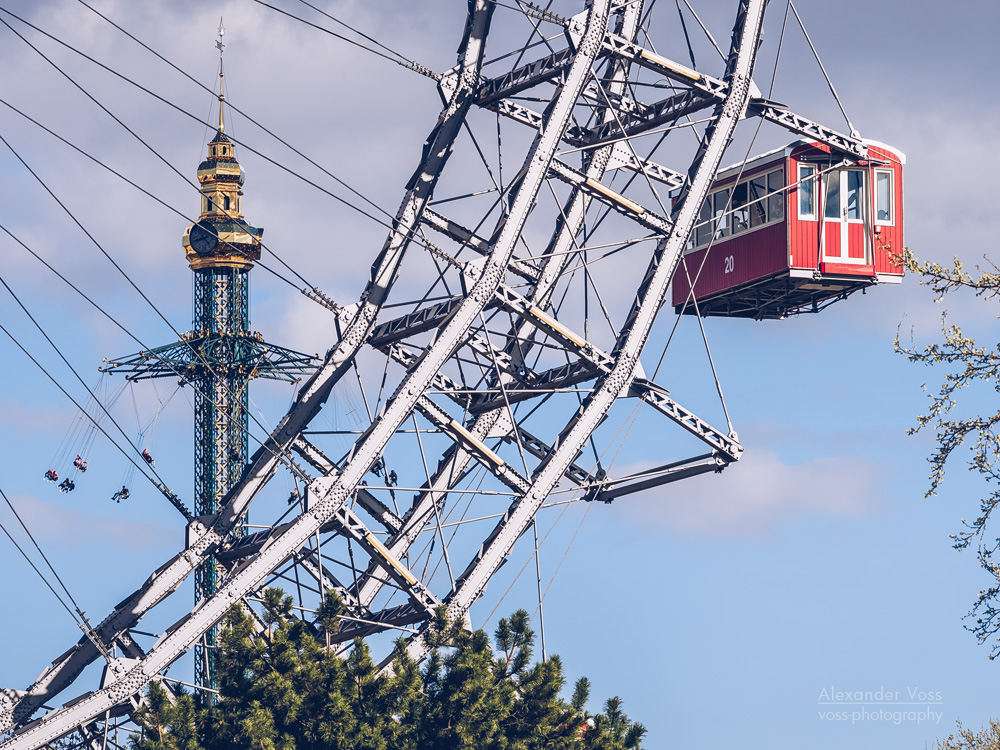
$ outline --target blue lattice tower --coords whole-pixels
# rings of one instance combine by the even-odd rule
[[[181,242],[194,277],[193,327],[177,342],[106,363],[108,372],[125,372],[130,380],[173,376],[194,388],[194,516],[206,516],[216,513],[220,500],[239,479],[248,459],[248,383],[258,377],[295,382],[316,363],[313,357],[266,343],[260,334],[251,331],[249,317],[249,272],[260,258],[262,230],[247,224],[240,211],[245,173],[236,158],[234,145],[224,131],[222,71],[220,62],[219,120],[215,135],[209,143],[207,158],[199,165],[197,174],[202,196],[199,220],[186,229]],[[195,684],[212,689],[216,688],[214,651],[217,628],[209,629],[195,647]],[[198,568],[195,577],[195,603],[212,595],[226,571],[213,558]],[[243,536],[245,524],[233,533]]]

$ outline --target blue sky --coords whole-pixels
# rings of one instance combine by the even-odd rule
[[[932,435],[905,435],[942,375],[907,363],[891,347],[898,326],[922,343],[936,338],[942,311],[989,343],[997,315],[990,305],[958,298],[934,305],[930,293],[910,278],[837,304],[819,315],[765,322],[710,320],[705,324],[731,416],[747,452],[722,475],[706,475],[607,505],[571,505],[543,546],[543,587],[559,566],[544,603],[547,650],[561,654],[570,677],[591,677],[593,703],[620,694],[630,715],[649,726],[647,747],[854,748],[916,747],[950,733],[956,719],[977,727],[996,713],[996,668],[960,620],[980,590],[991,584],[972,554],[952,551],[948,536],[977,511],[983,485],[956,461],[938,497],[924,498]],[[988,2],[952,3],[947,12],[917,13],[909,2],[848,2],[836,8],[805,2],[799,10],[853,122],[861,134],[906,152],[905,195],[907,244],[923,259],[975,262],[992,252],[998,226],[990,182],[1000,112],[983,80],[999,10]],[[214,29],[225,14],[228,97],[389,211],[394,211],[440,105],[431,82],[243,0],[216,3],[104,1],[96,6],[204,83],[215,84]],[[0,387],[1,483],[83,609],[97,620],[183,544],[183,521],[147,487],[119,506],[109,499],[127,471],[124,458],[98,438],[89,471],[74,494],[62,495],[40,480],[75,418],[73,405],[6,339]],[[0,130],[180,331],[189,328],[191,283],[179,241],[187,222],[96,168],[0,105]],[[339,302],[356,299],[385,230],[246,152],[239,153],[248,174],[244,210],[268,242]],[[196,212],[195,191],[103,115],[5,28],[0,28],[0,96],[115,166],[175,206]],[[168,343],[173,335],[6,150],[0,158],[0,221],[94,297],[147,344]],[[0,687],[22,688],[80,636],[76,626],[8,541],[0,543],[7,615],[0,623]],[[6,238],[0,238],[0,271],[90,384],[102,359],[139,348]],[[9,8],[207,119],[213,103],[209,95],[147,56],[75,1],[12,2]],[[452,67],[466,3],[435,0],[418,4],[333,2],[329,7],[381,41],[437,71]],[[39,44],[190,179],[211,132],[52,46]],[[329,318],[303,297],[258,269],[254,274],[253,328],[290,347],[321,353],[333,343]],[[823,720],[820,693],[835,690],[940,693],[939,720]],[[778,68],[774,95],[793,109],[842,129],[842,119],[797,29],[792,28]],[[190,495],[190,395],[182,390],[164,410],[151,444],[165,478],[183,498]],[[519,548],[472,617],[479,626],[520,606],[535,608],[533,566],[515,580],[529,553]],[[78,399],[82,391],[7,296],[0,296],[0,319]],[[666,360],[662,380],[678,395],[704,385],[707,365],[683,336]],[[651,466],[667,438],[662,423],[643,414],[616,466]],[[119,416],[128,431],[151,418],[173,385],[166,381],[125,397]],[[265,423],[275,424],[293,396],[288,386],[258,385],[253,398]],[[768,81],[784,5],[772,2],[756,81]],[[236,116],[231,129],[290,165],[293,158]],[[699,9],[718,40],[729,39],[729,9]],[[991,410],[995,392],[963,393],[963,410]],[[327,419],[350,424],[356,403],[346,393]],[[765,151],[789,138],[765,131],[753,150]],[[172,621],[168,612],[143,623],[154,633]],[[673,36],[658,51],[684,60]],[[725,161],[736,162],[748,145],[743,135]],[[673,321],[664,313],[653,340]]]

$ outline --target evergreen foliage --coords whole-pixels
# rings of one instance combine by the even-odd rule
[[[315,625],[292,616],[292,600],[276,588],[265,591],[261,621],[239,607],[232,608],[219,635],[217,661],[220,701],[198,707],[190,694],[170,695],[158,682],[150,685],[145,703],[135,716],[143,732],[132,740],[134,750],[392,750],[447,750],[465,748],[488,750],[639,750],[646,728],[625,716],[620,698],[609,699],[600,714],[585,711],[590,685],[584,677],[577,682],[569,703],[559,697],[565,683],[560,658],[532,662],[534,635],[523,609],[498,623],[493,640],[483,631],[470,632],[447,620],[442,607],[428,636],[433,649],[422,667],[407,656],[402,641],[397,643],[392,674],[381,674],[364,641],[357,638],[345,658],[328,648],[330,634],[336,633],[343,606],[335,594],[328,594],[318,610]]]
[[[912,362],[945,369],[944,378],[936,393],[930,393],[930,405],[926,413],[918,416],[916,427],[910,430],[911,434],[926,428],[935,431],[936,447],[928,460],[931,466],[927,496],[934,495],[944,478],[946,468],[955,452],[963,445],[969,446],[969,467],[980,474],[992,489],[980,501],[979,515],[971,523],[962,518],[963,528],[951,536],[954,548],[962,550],[975,545],[980,563],[990,576],[991,585],[980,592],[968,616],[972,624],[967,626],[981,643],[994,638],[990,659],[1000,656],[1000,539],[988,531],[989,519],[1000,503],[1000,409],[988,414],[959,415],[959,391],[982,385],[994,392],[1000,391],[1000,344],[985,346],[963,332],[959,326],[948,322],[946,311],[942,316],[942,340],[926,346],[902,345],[898,333],[894,348]],[[920,275],[922,284],[931,288],[937,303],[950,293],[965,292],[987,300],[1000,300],[1000,269],[984,271],[977,267],[974,275],[970,274],[956,257],[951,268],[934,263],[921,263],[907,250],[902,259],[907,270]]]

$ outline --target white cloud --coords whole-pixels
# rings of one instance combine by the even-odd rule
[[[148,552],[159,547],[165,552],[176,548],[182,540],[182,533],[178,528],[152,522],[98,517],[90,507],[85,513],[70,507],[46,502],[32,495],[22,494],[10,499],[28,528],[45,549],[55,546],[59,548],[84,546],[96,549],[110,549]],[[11,529],[15,529],[14,521],[4,523]],[[4,508],[4,516],[9,516],[9,510]]]
[[[654,526],[680,535],[699,537],[766,537],[779,531],[784,524],[810,516],[837,518],[856,518],[878,512],[885,506],[880,487],[885,479],[884,470],[868,459],[848,456],[825,457],[794,464],[787,463],[776,453],[767,449],[748,449],[740,461],[719,474],[704,475],[621,501],[622,511],[645,526]],[[626,471],[637,471],[647,467],[629,467]]]

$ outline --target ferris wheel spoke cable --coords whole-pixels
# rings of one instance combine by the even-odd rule
[[[191,217],[132,180],[123,174],[51,129],[5,100],[0,97],[0,103],[31,123],[79,153],[135,189],[187,221],[194,223]],[[256,264],[290,286],[301,292],[303,291],[297,284],[257,259]],[[224,240],[219,241],[233,251],[240,252],[232,244]]]
[[[555,37],[545,37],[540,30],[542,22],[548,22],[560,27],[564,35],[570,24],[570,20],[555,13],[550,10],[554,0],[547,0],[545,7],[521,0],[515,0],[517,6],[502,5],[495,0],[491,0],[494,4],[516,12],[534,20],[531,33],[520,51],[520,55],[526,54],[528,48],[533,46],[532,40],[536,35],[541,43],[547,47],[550,53],[556,52],[550,43]],[[517,67],[522,57],[518,56],[518,62],[512,67]]]
[[[300,0],[300,2],[310,8],[361,37],[383,49],[389,53],[399,58],[408,62],[413,62],[413,61],[372,37],[351,26],[347,23],[305,0]]]
[[[702,273],[717,236],[714,230],[702,258],[692,282],[685,258],[681,258],[689,286],[689,291],[680,312],[677,316],[653,374],[652,379],[658,374],[688,303],[694,299],[694,289]],[[791,5],[791,0],[788,0],[771,75],[769,97],[773,92],[788,16],[788,9]],[[732,431],[732,426],[722,393],[721,384],[717,375],[700,314],[698,314],[701,329],[716,385],[730,430]],[[745,169],[762,126],[764,119],[759,119],[750,143],[745,153],[735,180],[733,184],[738,183]],[[733,195],[731,190],[722,214],[727,215],[736,209],[731,208]]]
[[[515,49],[488,60],[484,64],[484,68],[497,63],[511,57],[519,56],[524,52],[556,39],[566,39],[564,30],[549,37],[543,37],[540,41],[531,43],[527,47]],[[541,101],[548,102],[548,99],[524,97],[511,97],[526,101]]]
[[[83,407],[58,381],[18,340],[18,339],[0,323],[0,329],[49,379],[94,425],[130,462],[140,469],[135,461],[99,423],[96,419],[85,411]],[[194,518],[181,501],[166,487],[142,472],[145,476],[189,522]]]
[[[137,133],[59,66],[9,24],[6,20],[0,18],[0,22],[32,49],[82,93],[131,135],[136,140],[194,190],[200,193],[200,189],[189,181],[179,169],[172,164]],[[268,249],[273,256],[308,286],[311,284],[274,252]],[[33,28],[37,28],[28,23]]]
[[[569,270],[569,278],[571,280],[567,282],[566,293],[577,268],[582,268],[586,277],[589,281],[598,299],[601,310],[612,334],[616,334],[617,330],[612,322],[610,314],[606,306],[595,281],[588,268],[589,261],[583,260],[578,267]],[[555,201],[559,209],[560,215],[564,222],[568,223],[568,219],[562,205],[558,203],[557,197],[550,182],[549,187]],[[575,235],[571,235],[571,240],[575,249],[575,253],[582,256],[587,248],[579,245]]]
[[[463,128],[470,138],[479,157],[491,181],[495,187],[499,195],[503,195],[505,190],[494,175],[491,167],[480,145],[467,121],[463,123]]]
[[[637,152],[630,139],[626,137],[623,142],[632,156],[640,166],[640,174],[644,177],[650,191],[653,195],[663,215],[668,217],[671,213],[664,204],[648,172],[644,161]],[[602,79],[591,69],[591,77],[606,104],[602,109],[610,112],[616,125],[623,135],[628,135],[618,113],[613,106]]]
[[[389,51],[392,56],[386,54],[317,24],[261,0],[252,0],[256,3],[348,43],[372,54],[435,80],[440,80],[441,76],[428,68],[394,51],[382,44],[350,27],[345,23],[301,0],[306,5],[369,40]]]
[[[112,323],[121,330],[130,338],[138,344],[142,349],[149,350],[150,346],[144,342],[123,325],[117,318],[112,315],[44,259],[22,240],[11,232],[11,230],[2,224],[0,224],[0,230],[6,234],[62,281]],[[151,481],[162,493],[164,488],[157,485],[155,481],[146,474],[142,467],[138,465],[135,461],[129,458],[134,467],[139,469],[141,474]],[[293,462],[287,461],[282,456],[278,456],[278,460],[282,461],[294,474],[298,471]],[[167,365],[178,378],[183,379],[184,375],[179,369],[168,363]],[[260,445],[264,445],[266,443],[250,433],[249,437]],[[82,415],[86,416],[90,419],[86,409],[77,405],[80,409]],[[108,436],[112,443],[116,445],[121,452],[126,453],[122,448],[115,443],[114,439]],[[202,393],[211,403],[215,403],[207,393]],[[103,404],[100,408],[104,409]],[[102,433],[106,434],[102,429]],[[196,388],[199,386],[192,386]]]
[[[13,537],[5,526],[0,523],[0,528],[42,580],[59,602],[67,611],[88,639],[108,662],[112,662],[112,656],[101,641],[87,617],[33,535],[17,510],[0,487],[0,494],[23,529],[68,598],[73,605],[73,609],[70,608],[18,542]]]
[[[529,556],[515,578],[488,617],[487,621],[491,618],[531,561],[535,559],[537,568],[539,550],[563,518],[571,503],[583,499],[579,488],[571,488],[567,491],[577,493],[576,497],[540,506],[540,509],[562,504],[563,508],[542,539],[538,542],[536,529],[535,547],[533,554]],[[596,455],[596,446],[591,434],[590,443],[595,453],[595,462],[593,470],[602,468],[602,460],[624,429],[625,433],[622,437],[617,450],[608,465],[606,471],[610,471],[617,459],[626,440],[637,420],[641,404],[637,404],[623,421],[617,432],[610,440],[600,455]],[[540,589],[540,571],[539,580],[538,604],[530,619],[541,612],[543,603],[571,549],[583,525],[596,503],[591,501],[576,528],[543,593]]]
[[[725,61],[726,57],[724,52],[700,17],[691,5],[689,0],[683,0],[686,7],[698,23],[701,29],[711,43],[721,59]],[[686,28],[685,29],[685,35],[687,35]]]
[[[262,124],[236,105],[227,97],[227,103],[231,110],[239,114],[265,133],[273,138],[356,196],[391,219],[391,214],[345,181],[334,174]],[[154,50],[145,43],[83,0],[77,0],[82,4],[163,62],[208,93],[215,95],[215,92],[167,58]],[[234,141],[239,145],[257,153],[244,144]],[[101,65],[95,60],[91,60],[96,64]],[[79,54],[85,54],[74,49]],[[118,75],[116,71],[108,70]],[[190,113],[183,112],[191,117]],[[210,127],[210,123],[204,123]]]
[[[2,276],[0,276],[0,282],[24,313],[34,325],[87,392],[93,403],[100,408],[122,435],[138,456],[140,451],[102,402],[84,380],[47,333]],[[149,480],[170,499],[174,496],[162,478],[151,465],[150,469],[157,481]],[[126,453],[109,434],[101,430],[121,452]],[[89,416],[89,411],[84,407],[80,407],[81,411]],[[90,418],[94,425],[99,427],[98,421]],[[177,508],[177,503],[172,500],[171,501]]]
[[[698,66],[696,60],[695,55],[688,32],[687,26],[680,4],[680,0],[675,0],[677,11],[690,59],[692,69],[697,70]]]
[[[72,609],[10,532],[4,524],[0,523],[0,528],[10,541],[55,597],[59,603],[63,606],[77,625],[107,661],[111,661],[111,657],[107,650],[96,635],[85,614],[81,609],[32,534],[4,491],[0,487],[0,494],[14,515],[72,604]]]
[[[609,205],[601,208],[597,217],[589,231],[593,236],[608,217],[615,214],[614,209]],[[652,158],[655,153],[664,142],[670,130],[665,130],[650,151],[649,158]],[[627,178],[624,185],[618,191],[623,192],[627,190],[639,176],[639,172],[632,172]],[[606,253],[603,257],[607,257],[628,248],[632,243],[631,241],[621,248]],[[657,234],[652,234],[642,239],[651,239],[663,237]],[[665,215],[671,215],[673,212],[666,212]],[[619,140],[627,140],[626,136]]]
[[[78,49],[0,6],[0,10],[94,64],[197,122],[206,124],[202,119]],[[394,229],[392,223],[382,220],[289,167],[237,138],[230,136],[231,141],[328,196],[386,228]],[[197,186],[193,185],[175,168],[131,130],[73,79],[1,18],[1,22],[100,107],[127,130],[159,159],[195,190]],[[230,104],[231,108],[246,117],[250,121],[296,153],[357,196],[391,219],[389,213],[332,173],[310,159],[240,110]],[[318,292],[317,288],[308,281],[279,255],[262,243],[262,247],[314,292]]]
[[[489,622],[533,559],[538,560],[539,551],[562,520],[572,503],[583,499],[579,488],[571,488],[566,491],[577,493],[577,497],[541,505],[540,509],[563,505],[562,509],[540,541],[536,539],[533,550],[487,617],[484,622]],[[621,434],[624,428],[626,431],[613,458],[607,468],[608,472],[614,464],[624,444],[625,439],[633,427],[639,411],[639,405],[635,405],[630,415],[626,416],[618,430],[605,447],[600,456],[595,456],[594,468],[601,468],[601,461]],[[540,612],[544,601],[571,549],[586,519],[596,503],[591,500],[549,581],[544,592],[539,591],[539,602],[530,619]],[[496,518],[503,517],[503,513],[485,518]],[[591,437],[591,444],[596,450]],[[625,428],[631,419],[631,424]]]
[[[75,223],[166,324],[178,338],[182,338],[180,333],[104,248],[30,166],[23,159],[1,134],[0,139],[42,186]],[[294,463],[286,453],[278,454],[268,441],[262,441],[248,433],[248,437],[255,440],[263,446],[267,446],[269,451],[292,471],[297,471]],[[213,369],[200,350],[192,349],[193,353],[199,358],[208,371],[214,373]],[[255,415],[248,413],[248,417],[267,434],[267,427],[259,422]],[[220,405],[207,393],[202,393],[208,401],[218,407]],[[183,375],[176,367],[169,368],[183,380]],[[4,227],[4,231],[24,246],[15,236]],[[173,502],[179,502],[172,493],[168,498]],[[108,317],[112,317],[91,301],[96,306]],[[129,333],[134,340],[139,341],[136,337]],[[115,321],[117,325],[124,330],[123,326]]]
[[[795,7],[793,2],[789,1],[789,5],[804,35],[823,74],[827,84],[840,109],[851,132],[852,137],[859,137],[857,131],[854,127],[825,68],[804,24]]]

